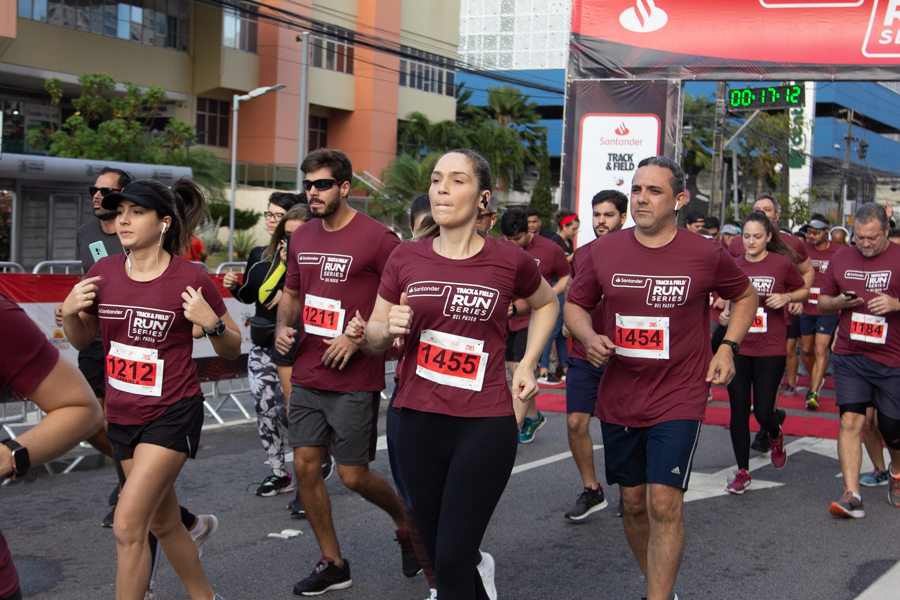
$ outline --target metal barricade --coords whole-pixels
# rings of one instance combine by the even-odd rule
[[[241,273],[245,270],[247,264],[246,260],[242,262],[224,262],[219,265],[216,269],[215,274],[221,274],[224,272],[235,272],[238,268]],[[227,271],[225,270],[227,267]]]
[[[40,273],[57,274],[61,273],[68,274],[83,274],[82,262],[77,260],[52,260],[38,263],[32,270],[32,274],[42,274]]]
[[[10,262],[0,261],[0,273],[25,273],[25,269],[19,264],[14,262]]]
[[[193,264],[201,266],[208,274],[210,272],[209,268],[204,262],[198,261],[189,261]]]

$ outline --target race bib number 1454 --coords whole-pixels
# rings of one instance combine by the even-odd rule
[[[616,355],[640,358],[668,359],[670,343],[669,322],[669,317],[633,317],[616,314],[616,326],[615,335]]]

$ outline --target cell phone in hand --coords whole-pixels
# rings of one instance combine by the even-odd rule
[[[847,291],[846,291],[841,294],[851,300],[854,300],[858,298],[857,294],[853,292]]]

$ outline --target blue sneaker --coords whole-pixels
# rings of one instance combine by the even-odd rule
[[[538,410],[536,419],[532,419],[525,417],[519,433],[519,443],[525,444],[530,443],[534,440],[536,432],[546,424],[546,417]]]
[[[859,481],[862,486],[869,487],[884,486],[888,485],[889,479],[889,474],[887,470],[880,470],[875,468],[872,473],[862,476]]]

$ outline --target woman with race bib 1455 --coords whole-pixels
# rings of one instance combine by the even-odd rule
[[[348,336],[364,336],[363,351],[383,354],[398,336],[405,336],[398,394],[394,404],[401,409],[396,445],[401,471],[425,546],[437,576],[437,597],[443,600],[496,598],[496,591],[485,589],[479,569],[493,571],[493,558],[478,551],[481,540],[510,475],[517,450],[517,425],[514,411],[524,413],[523,403],[537,393],[534,371],[556,321],[558,303],[549,285],[543,280],[533,258],[515,244],[479,235],[474,226],[480,208],[487,208],[492,190],[490,168],[482,156],[471,150],[455,150],[443,155],[434,166],[429,194],[433,219],[436,227],[397,247],[387,262],[371,318],[365,326],[358,318],[348,328]],[[512,378],[512,394],[507,383],[504,364],[507,308],[514,296],[526,299],[534,311],[529,329],[526,355]]]

